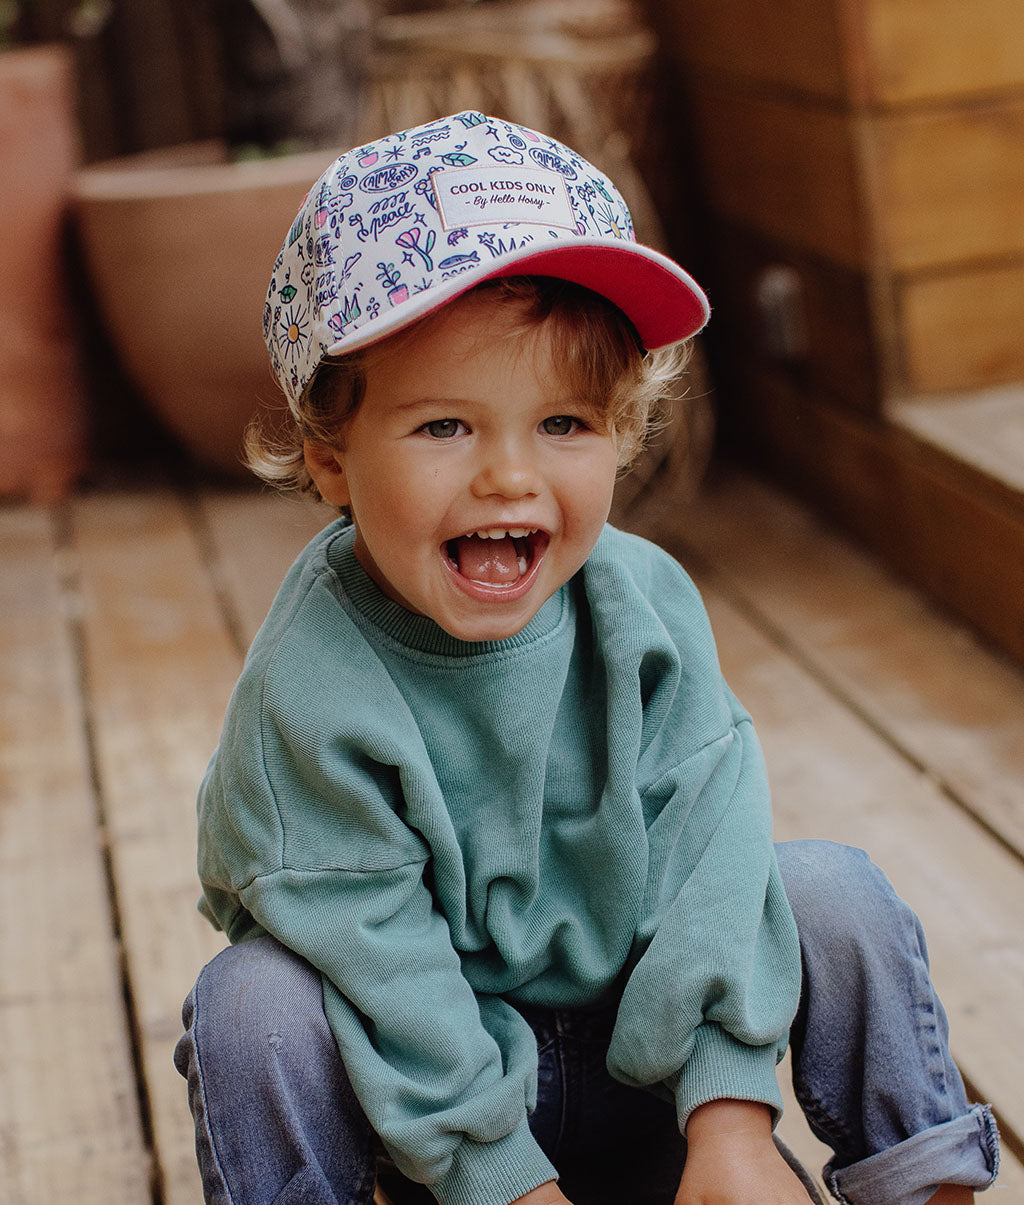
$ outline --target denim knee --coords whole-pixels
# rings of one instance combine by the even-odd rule
[[[260,937],[222,950],[203,970],[194,991],[185,1004],[183,1019],[188,1029],[191,1021],[184,1014],[194,1010],[197,999],[201,999],[205,1022],[203,1039],[210,1057],[217,1053],[209,1044],[223,1041],[233,1048],[242,1047],[250,1051],[267,1041],[280,1050],[286,1033],[298,1029],[308,1036],[310,1031],[328,1035],[319,973],[300,957],[270,937]]]
[[[895,891],[887,876],[862,849],[826,841],[805,840],[778,844],[776,850],[782,879],[797,923],[806,970],[814,974],[818,990],[840,990],[852,977],[862,983],[867,962],[878,968],[889,963],[893,970],[911,957],[927,972],[928,958],[924,933],[916,914]]]
[[[190,1106],[196,1125],[196,1149],[207,1203],[218,1205],[241,1199],[253,1205],[280,1205],[301,1200],[306,1205],[363,1205],[372,1199],[374,1174],[374,1136],[354,1094],[324,1012],[321,976],[313,967],[268,936],[227,948],[204,968],[183,1008],[185,1031],[175,1050],[175,1066],[188,1081]]]
[[[896,894],[887,877],[862,849],[825,840],[798,840],[776,844],[775,850],[786,893],[794,912],[803,923],[804,930],[857,938],[863,930],[864,918],[879,908],[910,911]]]

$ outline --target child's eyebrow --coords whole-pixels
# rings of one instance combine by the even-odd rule
[[[487,400],[457,396],[437,395],[427,395],[394,403],[390,407],[392,414],[405,415],[420,411],[443,410],[447,413],[464,408],[471,408]],[[582,396],[565,393],[550,399],[547,405],[541,408],[548,415],[573,414],[588,414],[603,413],[603,408]]]
[[[423,409],[434,409],[439,407],[463,406],[473,404],[467,399],[455,398],[444,396],[425,396],[411,399],[408,401],[394,404],[392,408],[395,413],[405,413]]]

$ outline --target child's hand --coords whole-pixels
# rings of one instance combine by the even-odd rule
[[[687,1126],[687,1160],[674,1205],[808,1205],[809,1197],[804,1187],[777,1150],[772,1140],[770,1111],[766,1106],[750,1102],[723,1100],[709,1103],[692,1113]]]
[[[555,1181],[550,1181],[514,1200],[510,1205],[571,1205],[567,1198],[563,1195]]]

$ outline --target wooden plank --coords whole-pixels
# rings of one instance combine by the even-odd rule
[[[690,0],[686,3],[663,5],[650,0],[646,7],[669,53],[681,63],[748,78],[768,85],[862,105],[900,105],[953,97],[964,97],[1020,88],[1024,83],[1024,32],[1017,0],[979,0],[968,7],[958,0],[784,0],[768,7],[756,0]]]
[[[716,314],[731,343],[730,360],[786,366],[787,356],[772,353],[779,323],[795,324],[804,344],[790,359],[804,386],[827,394],[850,410],[877,414],[892,396],[979,389],[1024,379],[1024,340],[1019,336],[1024,319],[1024,261],[952,268],[923,274],[885,275],[874,283],[868,271],[857,271],[736,223],[712,219],[708,232],[716,250],[706,274]],[[792,316],[772,308],[780,304],[768,283],[781,270],[790,273],[795,287]]]
[[[901,328],[906,374],[905,391],[911,393],[972,390],[1024,379],[1024,258],[1013,261],[905,279],[900,285]],[[1019,228],[1024,232],[1024,209],[1018,215]]]
[[[958,0],[855,0],[854,6],[862,12],[871,71],[870,97],[888,104],[904,104],[942,97],[965,96],[1024,87],[1024,29],[1018,0],[973,0],[969,6]]]
[[[251,489],[206,489],[201,492],[200,504],[205,522],[208,526],[220,585],[231,613],[239,641],[247,647],[264,618],[287,571],[302,549],[337,513],[331,506],[314,501],[312,497]]]
[[[1005,483],[1008,488],[1024,497],[1024,385],[1015,384],[976,392],[908,398],[889,408],[893,421],[996,480]]]
[[[1018,98],[968,107],[855,117],[800,98],[759,93],[744,83],[698,73],[688,84],[707,200],[714,212],[762,233],[857,269],[869,269],[880,255],[888,271],[905,273],[1024,255],[1024,226],[1019,202],[1024,185],[1024,99]],[[873,195],[865,196],[869,172]]]
[[[226,702],[239,668],[239,658],[229,636],[185,509],[175,496],[159,491],[149,494],[100,494],[73,503],[74,544],[81,562],[86,663],[91,690],[98,771],[109,822],[111,850],[129,969],[138,1015],[139,1040],[166,1205],[193,1205],[202,1198],[184,1085],[171,1063],[171,1054],[180,1029],[180,1007],[199,970],[224,942],[194,910],[199,891],[195,868],[195,794],[207,760],[216,743]]]
[[[1019,1087],[1024,1071],[1024,1016],[1018,1006],[1024,992],[1024,939],[1018,919],[1024,914],[1024,872],[1019,859],[994,842],[922,772],[895,751],[799,663],[698,574],[707,598],[726,676],[752,713],[763,743],[773,787],[777,838],[822,837],[866,848],[921,917],[927,933],[935,983],[949,1013],[954,1052],[965,1074],[994,1102],[1017,1137],[1024,1133],[1024,1102]]]
[[[10,508],[0,511],[3,570],[0,574],[0,803],[0,959],[5,979],[0,1001],[0,1198],[11,1205],[66,1201],[92,1205],[149,1201],[149,1158],[143,1135],[119,970],[119,952],[107,890],[103,846],[92,790],[76,657],[65,610],[74,597],[62,586],[63,566],[56,547],[51,517],[42,509]]]
[[[826,395],[802,391],[797,382],[776,372],[741,370],[730,421],[732,430],[757,461],[816,504],[885,559],[887,563],[975,627],[1018,662],[1024,663],[1024,616],[1018,603],[1024,596],[1024,518],[1019,499],[892,424],[864,421],[831,405]]]
[[[998,102],[889,114],[871,123],[878,195],[874,203],[892,270],[906,272],[1024,254],[1024,225],[1020,200],[1024,187],[1024,96],[1016,95]]]
[[[835,4],[824,4],[817,0],[782,0],[770,6],[754,0],[689,0],[685,3],[665,4],[650,0],[645,6],[668,54],[688,71],[695,67],[803,91],[840,100],[848,91],[841,30]]]
[[[718,215],[794,247],[819,254],[851,269],[869,268],[874,248],[863,196],[856,128],[849,116],[823,105],[757,92],[745,84],[697,73],[687,84],[705,202]]]
[[[1024,854],[1024,672],[990,651],[913,590],[893,580],[873,559],[851,545],[795,501],[746,474],[731,474],[695,502],[679,539],[710,565],[734,597],[767,628],[773,629],[800,660],[939,784]]]

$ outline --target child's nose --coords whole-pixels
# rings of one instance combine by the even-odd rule
[[[533,495],[539,491],[539,478],[536,464],[526,449],[519,446],[506,444],[489,448],[482,459],[471,486],[473,493],[479,497],[499,496],[516,499]]]

